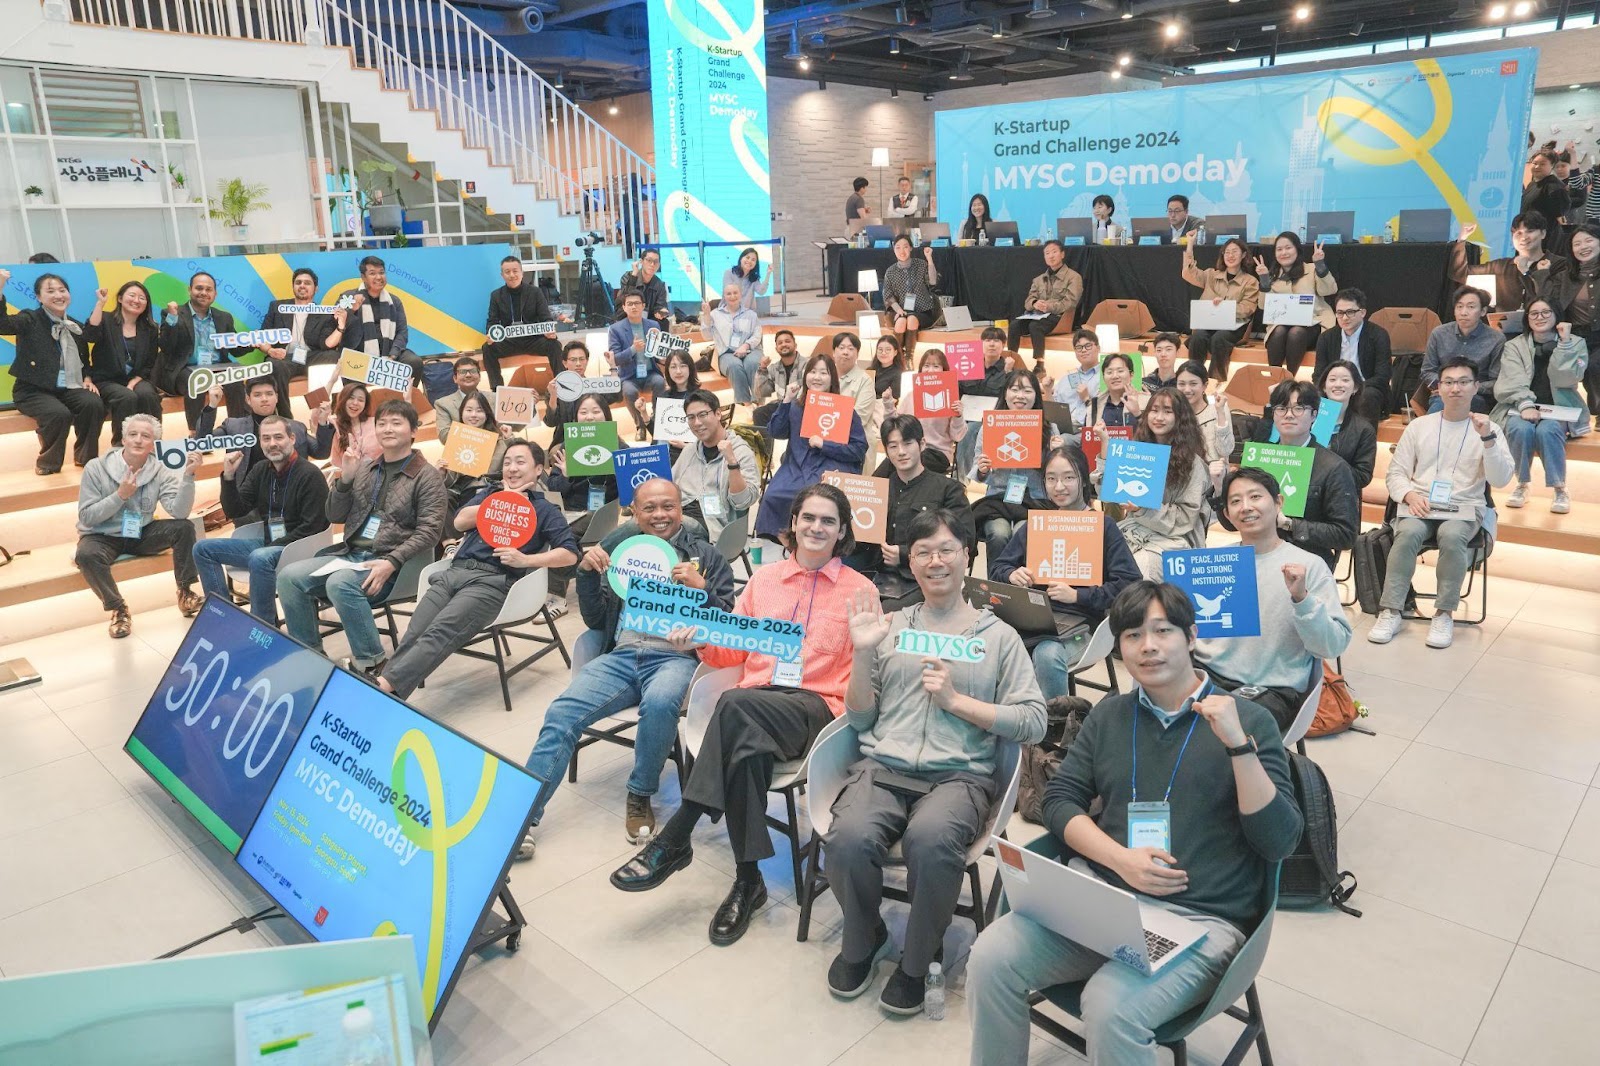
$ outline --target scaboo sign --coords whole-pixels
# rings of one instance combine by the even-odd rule
[[[1244,214],[1251,237],[1306,227],[1308,212],[1354,210],[1356,234],[1380,235],[1400,208],[1450,208],[1458,224],[1476,223],[1497,256],[1508,254],[1509,220],[1517,210],[1538,50],[1515,49],[1369,66],[939,112],[935,118],[940,219],[958,225],[975,193],[987,194],[994,218],[1017,220],[1023,237],[1055,233],[1056,217],[1089,217],[1094,196],[1105,193],[1116,200],[1116,220],[1163,216],[1168,195],[1187,194],[1194,215]]]
[[[292,300],[292,271],[303,266],[314,271],[320,280],[311,304],[331,305],[339,294],[360,286],[358,262],[366,255],[377,254],[386,262],[388,289],[404,303],[412,352],[427,356],[480,349],[484,342],[486,292],[499,284],[498,262],[512,251],[506,244],[346,251],[50,264],[8,264],[12,278],[3,295],[11,310],[37,308],[32,286],[39,275],[50,272],[64,277],[74,297],[68,313],[82,322],[92,315],[96,288],[109,289],[108,309],[122,284],[136,280],[146,285],[156,309],[188,300],[188,280],[195,272],[209,272],[217,281],[216,306],[232,315],[238,330],[255,330],[274,306]],[[0,368],[8,368],[16,354],[12,337],[0,337]],[[0,371],[0,404],[10,404],[14,378]],[[266,357],[254,351],[241,361],[254,362]]]

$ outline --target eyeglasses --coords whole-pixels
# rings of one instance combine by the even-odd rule
[[[1052,488],[1059,488],[1076,487],[1079,483],[1079,478],[1075,475],[1047,476],[1044,479],[1046,486]]]
[[[910,557],[913,562],[924,565],[936,560],[940,562],[948,562],[958,558],[964,549],[958,546],[935,549],[918,549],[912,552]]]
[[[685,414],[686,420],[690,422],[696,422],[717,417],[717,412],[709,410],[702,410]]]
[[[1439,383],[1441,388],[1469,388],[1473,387],[1477,384],[1476,379],[1462,378],[1454,379],[1441,379]]]
[[[1537,319],[1554,318],[1556,314],[1551,310],[1545,309],[1543,310],[1531,310],[1526,313],[1526,317],[1530,319]]]
[[[1339,309],[1335,311],[1336,317],[1353,317],[1363,313],[1364,309],[1360,308],[1348,308],[1344,309]]]
[[[1310,406],[1302,404],[1296,404],[1294,405],[1284,405],[1276,406],[1274,409],[1279,412],[1296,417],[1301,417],[1313,411]]]
[[[1084,343],[1074,344],[1074,349],[1079,352],[1088,352],[1093,351],[1099,346],[1095,344],[1086,342]]]

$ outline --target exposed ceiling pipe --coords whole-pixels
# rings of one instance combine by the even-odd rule
[[[457,9],[463,16],[486,32],[496,37],[535,34],[544,30],[545,16],[543,12],[533,7],[525,7],[518,9],[501,9],[491,10],[479,8],[462,7]]]
[[[563,0],[558,11],[554,11],[546,17],[545,22],[550,25],[560,25],[591,16],[633,6],[639,0]]]

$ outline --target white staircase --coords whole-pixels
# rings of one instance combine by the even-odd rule
[[[0,57],[117,69],[138,69],[206,76],[316,82],[322,100],[348,105],[351,120],[375,126],[385,142],[405,144],[414,158],[429,160],[446,178],[475,181],[477,192],[496,214],[522,216],[540,244],[567,246],[586,231],[599,231],[610,244],[598,254],[607,277],[621,268],[623,240],[654,241],[656,234],[653,194],[655,169],[444,0],[40,0],[7,0],[6,33],[0,33]]]

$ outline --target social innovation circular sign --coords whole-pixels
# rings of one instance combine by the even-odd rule
[[[626,538],[611,554],[607,576],[613,590],[620,597],[626,597],[629,579],[642,576],[663,582],[670,582],[672,570],[678,560],[676,551],[666,540],[646,534]]]

